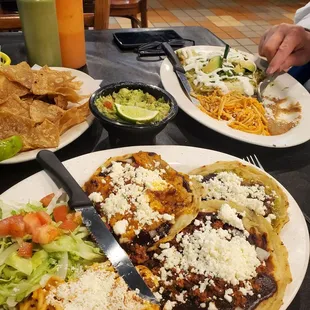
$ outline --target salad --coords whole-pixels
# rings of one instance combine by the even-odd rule
[[[6,204],[0,200],[0,309],[11,309],[31,293],[37,289],[44,286],[52,276],[56,276],[66,281],[76,278],[80,272],[93,263],[103,261],[104,257],[101,251],[91,239],[88,230],[82,224],[81,215],[75,212],[71,212],[68,206],[68,198],[61,190],[57,193],[48,195],[39,202],[30,202],[26,204]]]
[[[221,51],[215,51],[217,52],[188,48],[184,48],[176,52],[186,72],[186,75],[193,89],[196,94],[211,94],[215,89],[219,89],[224,94],[233,91],[237,91],[247,96],[252,96],[255,94],[258,83],[264,78],[264,74],[262,70],[256,66],[255,62],[246,54],[231,48],[226,59],[224,59]]]

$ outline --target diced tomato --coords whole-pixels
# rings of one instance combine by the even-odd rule
[[[52,221],[51,217],[44,211],[38,211],[40,212],[36,212],[36,214],[38,217],[40,221],[40,222],[42,225],[51,223]]]
[[[75,222],[71,220],[65,220],[59,227],[64,230],[70,231],[74,231],[79,225]]]
[[[47,224],[45,224],[37,229],[35,233],[33,235],[32,241],[36,243],[43,244],[47,244],[51,242],[57,238],[60,234],[60,233],[59,229],[51,225]]]
[[[43,205],[45,207],[47,207],[55,195],[56,194],[52,193],[42,198],[40,201]]]
[[[112,110],[113,106],[113,105],[110,101],[106,101],[105,100],[104,105],[107,109]]]
[[[69,209],[67,205],[62,205],[55,208],[54,208],[53,212],[54,220],[57,222],[62,221],[62,222],[66,220],[66,216],[68,215],[69,211]]]
[[[23,220],[23,216],[19,215],[15,215],[17,216],[12,216],[9,218],[10,222],[10,229],[9,234],[13,237],[22,237],[26,234],[25,227],[26,229],[25,224]]]
[[[9,218],[7,218],[0,221],[0,237],[5,237],[9,235],[10,229],[10,222]]]
[[[32,257],[33,244],[29,242],[22,242],[22,243],[19,248],[18,251],[18,255],[21,257],[28,258]]]
[[[41,222],[37,214],[38,213],[29,213],[25,215],[23,219],[25,223],[26,227],[26,232],[33,235],[35,234],[38,228],[42,226]]]
[[[15,237],[23,237],[25,234],[25,224],[23,220],[23,216],[19,215],[15,215],[0,221],[0,237],[10,236]]]

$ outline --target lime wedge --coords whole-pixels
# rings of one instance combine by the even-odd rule
[[[134,122],[147,122],[153,120],[159,112],[160,111],[153,111],[139,107],[133,106],[127,106],[116,104],[115,104],[118,115],[122,118],[129,121]]]
[[[0,161],[10,158],[17,154],[22,148],[22,140],[20,136],[12,136],[12,137],[2,140],[0,140]]]

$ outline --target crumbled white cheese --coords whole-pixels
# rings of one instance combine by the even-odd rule
[[[186,291],[184,291],[178,295],[175,296],[176,300],[181,303],[186,303],[186,296],[185,298]]]
[[[154,160],[154,164],[155,168],[158,168],[160,166],[160,162]]]
[[[265,215],[266,209],[263,202],[268,198],[272,198],[266,194],[264,186],[257,184],[248,186],[242,185],[243,179],[236,174],[232,172],[220,172],[213,178],[207,181],[202,183],[204,187],[205,191],[205,199],[223,199],[227,201],[232,201],[243,206],[245,206],[254,211],[260,215]]]
[[[192,179],[197,180],[195,181],[202,182],[203,180],[203,176],[199,175],[190,175],[189,178]]]
[[[174,220],[174,216],[169,214],[161,214],[157,211],[151,208],[149,202],[149,197],[147,193],[147,189],[154,191],[160,191],[166,189],[169,185],[161,176],[166,170],[149,170],[142,167],[137,168],[127,163],[126,164],[119,162],[112,162],[111,168],[103,168],[104,173],[107,173],[111,179],[111,183],[113,184],[113,191],[101,204],[102,209],[109,221],[115,214],[128,215],[128,219],[132,218],[138,222],[138,228],[134,230],[137,236],[145,225],[150,225],[161,220],[170,221]]]
[[[101,193],[97,192],[92,192],[88,197],[90,200],[96,203],[101,203],[103,201],[103,197],[102,197]]]
[[[185,272],[193,272],[197,274],[214,277],[218,277],[229,283],[236,285],[241,281],[251,279],[257,275],[256,268],[261,264],[256,254],[255,246],[250,244],[246,239],[245,235],[239,232],[238,236],[231,235],[227,230],[219,229],[213,229],[210,221],[202,222],[201,220],[201,225],[191,234],[184,234],[182,238],[178,238],[181,252],[174,246],[169,245],[169,248],[164,248],[159,255],[153,257],[162,262],[164,266],[160,268],[161,275],[161,279],[165,281],[169,279],[168,272],[177,266]]]
[[[233,299],[231,295],[233,292],[234,291],[230,288],[226,290],[225,289],[224,298],[225,299],[230,303],[231,303]]]
[[[235,209],[231,207],[227,204],[226,203],[222,205],[218,213],[218,218],[222,220],[223,222],[228,224],[238,229],[243,230],[245,229],[243,224],[242,219],[238,218],[238,213]]]
[[[177,303],[178,302],[174,302],[169,300],[165,303],[163,310],[172,310]]]
[[[162,296],[159,292],[155,292],[153,293],[155,297],[158,301],[161,301],[162,297]]]
[[[95,268],[88,269],[75,281],[65,282],[50,290],[46,298],[46,304],[66,310],[104,309],[109,310],[117,309],[130,310],[134,309],[139,310],[145,309],[145,304],[141,298],[133,291],[130,291],[124,280],[116,275],[116,273],[105,268]]]
[[[117,221],[114,225],[113,228],[115,234],[117,235],[121,235],[126,233],[126,231],[128,224],[129,224],[127,220],[124,219],[124,220]]]
[[[277,218],[276,215],[275,215],[271,213],[272,214],[270,214],[266,217],[264,218],[270,223],[271,223],[273,219],[274,220]]]
[[[216,307],[215,303],[211,302],[210,301],[208,308],[208,310],[218,310],[218,308]]]

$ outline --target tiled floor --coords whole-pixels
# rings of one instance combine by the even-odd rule
[[[148,0],[148,13],[149,27],[199,26],[205,27],[232,46],[239,49],[253,53],[256,53],[260,38],[263,33],[272,26],[282,23],[293,23],[294,16],[297,9],[308,3],[308,1],[294,0]],[[110,18],[110,29],[131,27],[129,19],[121,18]]]

